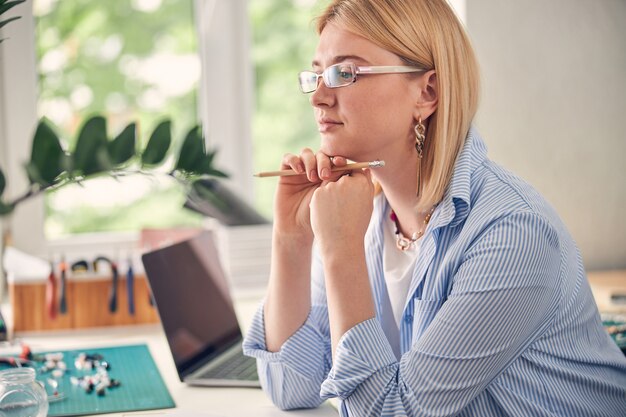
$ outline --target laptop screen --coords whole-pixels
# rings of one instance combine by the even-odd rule
[[[182,242],[144,254],[142,258],[146,273],[159,314],[179,375],[181,379],[240,340],[241,334],[225,277],[219,261],[219,257],[210,232],[202,232],[197,236]]]

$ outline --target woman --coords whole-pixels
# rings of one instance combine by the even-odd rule
[[[333,0],[318,20],[319,43],[311,71],[300,74],[302,92],[310,92],[321,136],[321,150],[284,155],[282,166],[306,175],[281,178],[276,192],[271,276],[267,296],[244,342],[246,353],[257,358],[261,383],[280,409],[315,407],[328,398],[339,397],[343,416],[397,415],[420,416],[626,416],[626,360],[603,329],[576,246],[554,211],[531,187],[487,159],[483,141],[470,125],[477,107],[478,72],[474,54],[463,29],[445,0]],[[346,164],[346,159],[357,161],[385,160],[385,167],[370,171],[330,172],[331,167]]]

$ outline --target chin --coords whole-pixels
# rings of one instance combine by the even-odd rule
[[[337,139],[331,139],[322,134],[322,138],[320,147],[320,151],[329,156],[342,156],[347,158],[352,159],[353,152],[341,143],[338,143]]]

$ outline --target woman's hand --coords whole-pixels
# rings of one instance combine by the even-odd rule
[[[266,348],[273,353],[279,351],[285,342],[305,323],[311,308],[311,274],[313,233],[310,224],[310,211],[309,206],[312,195],[323,181],[335,181],[341,176],[342,172],[331,173],[331,157],[322,153],[315,154],[309,149],[304,149],[300,155],[287,154],[283,158],[281,169],[291,169],[304,175],[281,177],[276,191],[274,205],[274,226],[272,244],[272,256],[271,269],[264,309],[265,334]],[[346,165],[346,158],[336,157],[333,160],[334,165]]]
[[[299,173],[307,173],[304,175],[281,177],[276,191],[274,203],[274,223],[278,231],[284,236],[300,238],[307,242],[312,242],[313,236],[310,221],[310,212],[309,205],[314,192],[323,182],[336,181],[344,172],[331,172],[332,166],[344,166],[348,162],[342,157],[331,157],[320,152],[316,154],[310,149],[304,148],[300,155],[288,154],[284,155],[280,169],[291,169]]]
[[[339,252],[354,247],[355,243],[361,246],[371,218],[373,207],[374,188],[370,171],[366,170],[354,170],[348,175],[344,175],[335,181],[323,181],[320,186],[315,189],[310,204],[312,230],[323,254]]]

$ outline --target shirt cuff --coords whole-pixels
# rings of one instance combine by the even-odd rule
[[[315,325],[313,318],[316,314],[313,307],[304,324],[283,344],[278,352],[268,352],[265,341],[264,308],[264,303],[262,303],[254,316],[252,323],[243,342],[243,348],[244,354],[269,363],[279,363],[289,368],[302,376],[309,378],[315,378],[319,381],[323,379],[324,366],[318,366],[330,360],[324,356],[329,349],[328,343]]]
[[[321,388],[321,398],[325,399],[337,397],[343,400],[348,398],[360,384],[371,378],[381,370],[396,364],[397,360],[377,318],[372,318],[356,325],[349,330],[341,337],[335,352],[334,364]],[[387,376],[380,375],[384,380]]]

